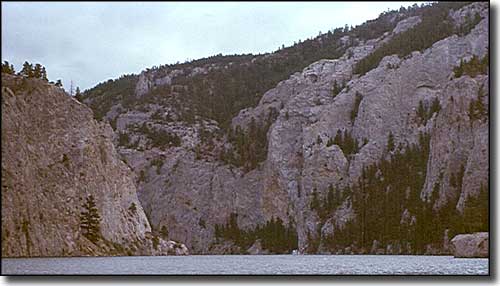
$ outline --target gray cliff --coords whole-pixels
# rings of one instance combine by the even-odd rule
[[[113,132],[109,124],[95,121],[90,109],[69,96],[61,89],[42,80],[2,74],[2,257],[35,256],[129,255],[145,255],[166,254],[175,247],[159,238],[160,247],[154,245],[150,225],[137,196],[132,172],[121,160],[112,143]],[[93,195],[101,219],[100,226],[102,238],[95,244],[84,236],[80,227],[80,215],[83,210],[82,206],[89,195]]]
[[[378,38],[364,41],[353,39],[357,44],[349,47],[344,55],[336,59],[323,59],[290,76],[263,95],[257,106],[244,109],[232,120],[232,127],[248,128],[252,119],[262,123],[271,110],[278,110],[278,115],[267,132],[267,158],[254,169],[248,172],[220,161],[217,154],[231,145],[215,121],[201,120],[193,124],[176,120],[176,111],[171,107],[149,104],[143,111],[131,109],[119,114],[108,112],[107,117],[116,121],[116,133],[127,133],[135,146],[117,146],[119,153],[136,175],[139,199],[154,229],[167,228],[172,239],[182,241],[195,253],[224,253],[233,246],[217,243],[214,234],[214,224],[224,224],[231,213],[238,213],[238,226],[243,229],[249,229],[278,217],[286,223],[293,222],[297,230],[299,251],[306,252],[312,239],[321,241],[320,250],[326,237],[335,237],[335,229],[341,229],[348,223],[356,220],[351,198],[347,197],[323,222],[310,207],[313,189],[324,198],[329,185],[346,187],[355,183],[361,175],[364,167],[390,157],[387,145],[389,134],[394,136],[395,145],[404,148],[418,142],[420,132],[430,134],[430,149],[424,186],[420,192],[421,201],[429,201],[433,189],[439,188],[438,198],[432,208],[438,209],[450,201],[457,201],[455,208],[462,213],[467,197],[478,193],[481,185],[488,181],[488,120],[472,120],[468,109],[472,101],[482,100],[487,110],[489,101],[488,74],[472,77],[465,75],[455,78],[453,70],[463,60],[468,60],[475,56],[481,58],[488,53],[488,5],[484,3],[473,3],[450,13],[456,27],[461,25],[465,15],[479,13],[481,21],[466,35],[455,34],[434,43],[431,47],[402,58],[392,55],[384,57],[376,67],[362,76],[352,73],[356,64],[397,35],[419,24],[422,20],[417,16],[402,20],[393,29]],[[166,74],[155,74],[155,70],[141,73],[135,91],[135,96],[140,98],[157,86],[170,86],[175,77],[182,74],[204,74],[217,67],[212,65],[188,70],[174,70]],[[162,150],[147,144],[148,138],[136,130],[144,125],[176,134],[180,139],[180,144]],[[340,131],[347,132],[361,143],[356,154],[345,154],[338,145],[326,143]],[[442,109],[423,122],[417,115],[419,103],[429,106],[436,100]],[[451,177],[461,166],[465,169],[461,186],[450,186]],[[401,253],[389,244],[385,250],[374,240],[372,253]],[[401,214],[401,223],[415,224],[416,214],[406,209]],[[200,151],[201,138],[206,132],[214,134],[209,147]],[[337,96],[332,95],[333,83],[346,84]],[[362,97],[354,117],[352,113],[358,95]],[[250,249],[252,253],[260,252],[260,242]],[[175,96],[175,90],[184,87],[172,85],[171,90]],[[170,116],[170,120],[160,119],[158,115]]]

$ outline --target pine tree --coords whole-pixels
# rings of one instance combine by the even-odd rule
[[[33,77],[36,78],[42,78],[42,66],[38,63],[36,64],[35,65],[35,66],[33,70]]]
[[[439,99],[436,97],[435,97],[432,102],[429,112],[428,117],[428,119],[430,119],[434,113],[438,113],[441,109],[441,107]]]
[[[165,239],[168,237],[169,233],[166,226],[164,224],[161,228],[160,233],[161,237]],[[218,225],[216,225],[216,229],[217,230]],[[216,235],[217,235],[217,231],[216,231]]]
[[[469,116],[471,119],[473,121],[477,119],[482,119],[488,115],[487,110],[483,102],[483,97],[484,99],[485,93],[483,88],[482,85],[479,89],[477,99],[474,100],[474,99],[470,101],[469,108]]]
[[[80,101],[82,101],[82,95],[79,87],[77,85],[75,93],[75,98]]]
[[[423,124],[425,125],[426,123],[426,113],[427,113],[422,101],[421,99],[419,102],[419,104],[417,110],[417,115],[420,119]]]
[[[137,208],[136,204],[133,202],[132,202],[128,209],[132,214],[136,214]]]
[[[42,67],[41,74],[41,78],[46,81],[48,81],[47,74],[45,67]]]
[[[344,144],[341,143],[343,142],[342,133],[340,129],[338,129],[335,137],[333,143],[338,146],[340,147]]]
[[[356,91],[355,96],[355,98],[353,108],[350,115],[351,122],[354,123],[354,121],[357,116],[359,110],[359,106],[363,98],[363,97],[360,93]]]
[[[95,243],[99,239],[100,235],[100,221],[101,219],[97,209],[94,197],[91,195],[89,195],[86,200],[86,202],[82,205],[83,209],[80,215],[80,227],[83,231],[83,235],[91,241]]]
[[[9,63],[8,61],[4,61],[2,64],[2,73],[13,74],[15,74],[14,66],[10,64]]]
[[[312,210],[319,211],[320,209],[320,201],[319,201],[317,193],[316,188],[314,188],[312,193],[312,197],[310,207]]]
[[[336,80],[335,80],[333,85],[332,94],[334,98],[337,96],[340,91],[339,87]]]
[[[327,145],[325,146],[329,147],[335,144],[334,141],[334,139],[333,138],[329,138],[328,142],[327,140]]]
[[[317,137],[316,144],[321,145],[323,141],[322,140],[319,134]]]
[[[488,201],[489,194],[488,187],[483,184],[480,185],[479,193],[475,195],[470,195],[466,198],[463,216],[465,231],[467,232],[488,231],[488,225],[489,199]]]
[[[455,78],[459,78],[460,77],[463,75],[464,64],[464,60],[462,59],[460,59],[460,61],[459,66],[458,66],[453,69]]]
[[[333,210],[334,206],[337,201],[336,202],[334,190],[332,185],[330,183],[327,197],[327,208],[329,211]]]
[[[32,64],[31,64],[26,61],[23,63],[23,67],[22,69],[19,73],[19,75],[22,75],[29,78],[33,77],[33,68]]]
[[[395,148],[394,137],[391,131],[388,136],[387,149],[390,152],[392,152],[394,149]]]

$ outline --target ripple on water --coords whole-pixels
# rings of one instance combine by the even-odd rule
[[[8,275],[13,274],[328,274],[333,275],[366,274],[380,274],[401,275],[410,274],[437,275],[441,274],[450,275],[488,275],[488,259],[460,259],[449,256],[422,256],[344,255],[228,255],[194,256],[120,257],[84,257],[62,258],[28,258],[2,259],[2,274]]]

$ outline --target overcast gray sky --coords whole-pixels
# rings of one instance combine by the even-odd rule
[[[105,80],[118,77],[123,74],[138,73],[147,67],[184,61],[219,54],[264,53],[274,51],[283,44],[287,47],[296,41],[317,36],[320,31],[324,32],[347,24],[355,26],[367,20],[376,18],[383,11],[409,6],[415,2],[236,2],[202,3],[190,2],[103,2],[2,2],[2,61],[7,60],[15,65],[17,72],[25,60],[46,66],[50,80],[62,79],[67,89],[71,80],[83,89],[87,89]]]

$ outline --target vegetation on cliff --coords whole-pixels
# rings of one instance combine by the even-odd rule
[[[481,185],[478,197],[472,196],[466,199],[464,213],[459,213],[456,208],[459,196],[452,198],[443,206],[439,208],[434,207],[440,191],[440,183],[435,185],[432,192],[428,198],[421,200],[420,195],[426,177],[430,136],[424,133],[420,135],[418,144],[413,144],[405,148],[400,145],[388,159],[383,159],[378,163],[364,168],[361,177],[352,187],[348,187],[341,191],[330,186],[327,198],[318,198],[314,192],[311,202],[311,208],[317,212],[322,222],[336,209],[343,197],[347,197],[351,202],[357,219],[353,222],[348,223],[345,228],[337,229],[333,232],[335,236],[326,238],[326,249],[334,252],[354,245],[358,250],[371,251],[373,241],[378,241],[381,246],[398,245],[404,253],[421,254],[426,253],[426,245],[434,245],[436,249],[443,245],[443,234],[447,228],[449,232],[449,237],[465,232],[488,231],[488,193],[486,185]],[[462,188],[463,173],[463,167],[453,176],[450,183],[453,188]],[[319,245],[319,239],[311,240],[310,245]],[[407,215],[400,216],[408,211]]]
[[[286,226],[279,217],[275,219],[274,217],[263,225],[259,225],[253,229],[245,230],[239,228],[237,221],[238,214],[232,212],[226,223],[222,225],[215,224],[215,234],[216,240],[228,240],[233,242],[245,252],[257,239],[261,240],[263,249],[265,249],[276,254],[289,254],[292,250],[297,249],[297,242],[298,240],[295,228],[291,222]]]
[[[414,27],[393,37],[390,41],[384,44],[368,56],[359,61],[355,67],[354,72],[358,74],[363,75],[377,66],[384,57],[389,55],[396,54],[400,57],[404,57],[409,55],[414,51],[421,51],[433,45],[434,43],[451,35],[457,31],[453,27],[453,23],[448,14],[451,9],[458,9],[469,2],[437,2],[432,5],[426,6],[419,9],[417,14],[422,17],[422,21]],[[480,18],[477,16],[460,27],[460,33],[466,34],[479,22]]]

